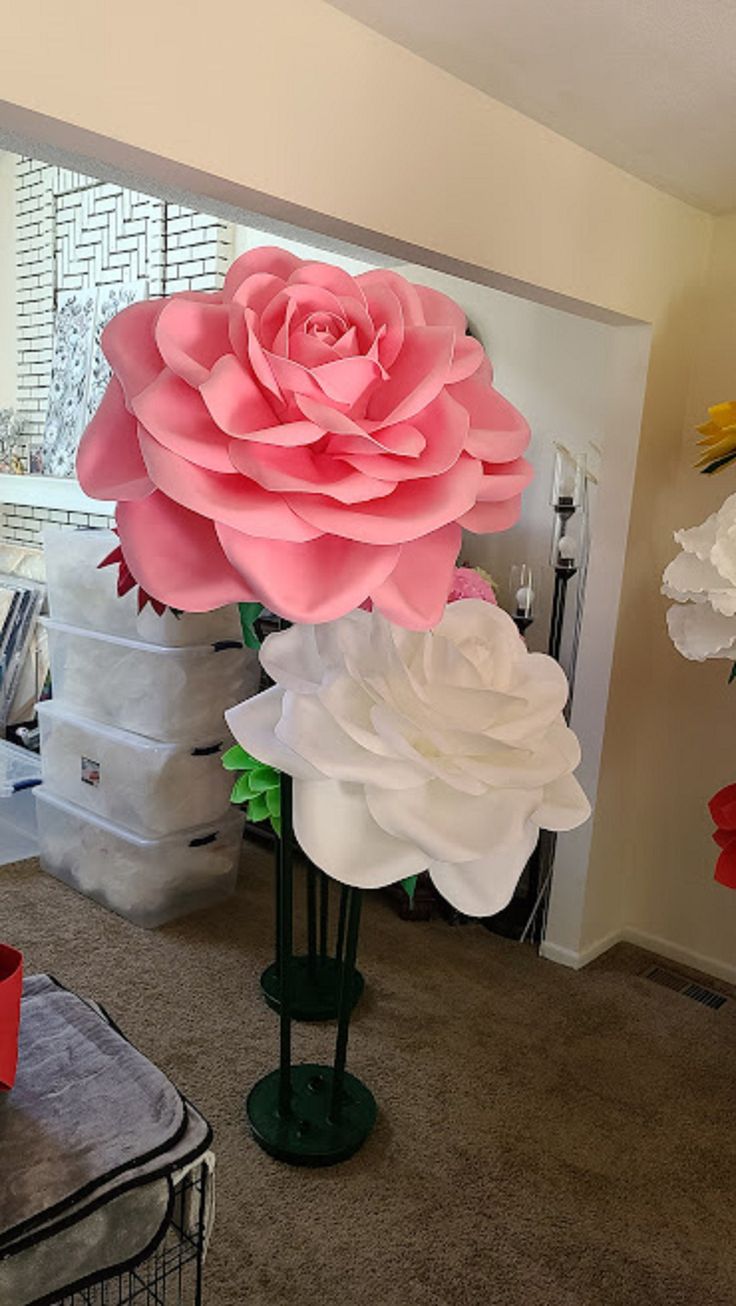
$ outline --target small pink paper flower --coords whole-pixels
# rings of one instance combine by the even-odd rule
[[[493,604],[497,603],[496,595],[491,584],[472,567],[455,567],[447,602],[453,602],[465,599],[478,599]]]
[[[189,293],[133,304],[112,320],[102,340],[114,376],[79,449],[78,476],[87,494],[118,500],[117,523],[126,565],[146,592],[177,609],[204,611],[232,601],[259,601],[294,622],[325,622],[352,610],[369,597],[392,622],[420,630],[440,621],[464,527],[477,532],[503,531],[516,521],[531,469],[521,456],[530,435],[524,418],[491,386],[491,366],[480,344],[466,335],[466,316],[452,300],[436,291],[411,284],[393,271],[377,270],[355,277],[327,264],[305,262],[281,249],[249,251],[232,265],[221,293]]]

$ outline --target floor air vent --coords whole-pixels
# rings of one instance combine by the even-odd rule
[[[644,973],[645,977],[660,985],[713,1009],[719,1009],[728,1001],[726,996],[693,981],[687,977],[678,973],[659,966],[653,966]]]

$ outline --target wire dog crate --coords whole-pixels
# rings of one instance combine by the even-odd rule
[[[176,1188],[172,1217],[164,1236],[153,1253],[136,1265],[116,1271],[95,1283],[78,1289],[54,1301],[53,1306],[165,1306],[203,1306],[203,1273],[208,1231],[209,1187],[211,1176],[208,1164],[203,1162],[187,1173]]]

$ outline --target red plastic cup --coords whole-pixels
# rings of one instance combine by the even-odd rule
[[[21,953],[8,945],[0,944],[0,1092],[10,1090],[15,1083],[18,1055],[18,1044],[23,973],[23,957]]]

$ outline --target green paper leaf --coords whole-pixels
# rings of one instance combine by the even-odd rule
[[[249,801],[248,812],[248,817],[251,821],[256,822],[264,821],[269,818],[269,811],[266,799],[264,795],[258,795]]]
[[[221,758],[221,762],[224,769],[232,771],[250,769],[254,764],[254,760],[238,743],[225,752]]]
[[[250,774],[246,772],[236,780],[230,795],[230,802],[234,804],[241,804],[249,801],[255,796],[250,785]]]
[[[281,832],[282,828],[280,815],[276,816],[272,815],[270,818],[270,822],[273,829],[279,838],[281,837]]]
[[[238,604],[243,641],[248,648],[258,649],[262,646],[254,627],[254,624],[263,610],[263,605],[255,602]]]
[[[417,874],[401,880],[401,885],[409,899],[410,904],[412,906],[418,878]]]
[[[280,788],[274,788],[266,791],[265,795],[266,802],[271,818],[280,818],[281,808]]]
[[[259,766],[250,772],[250,779],[252,788],[255,793],[263,793],[269,790],[280,787],[280,779],[277,773],[271,768],[267,766]]]

